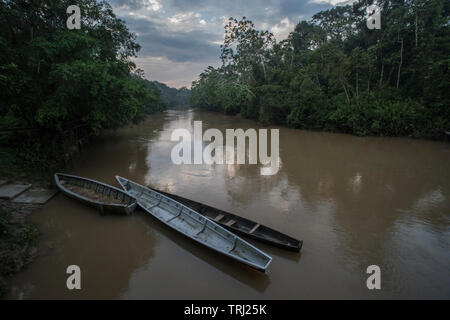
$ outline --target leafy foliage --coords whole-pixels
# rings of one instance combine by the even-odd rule
[[[166,104],[167,108],[174,109],[188,109],[190,106],[189,100],[190,98],[190,90],[185,87],[178,89],[169,87],[163,83],[156,81],[151,82],[157,87],[161,95],[161,100]]]
[[[384,0],[376,2],[382,9],[382,29],[369,30],[366,25],[366,8],[374,1],[362,0],[351,5],[339,6],[318,13],[309,21],[301,21],[287,39],[277,43],[270,32],[255,30],[254,24],[245,17],[239,21],[231,17],[225,28],[225,35],[221,58],[223,65],[219,68],[208,67],[192,85],[191,106],[230,113],[239,113],[267,124],[283,124],[298,128],[325,130],[336,130],[361,135],[408,135],[420,137],[442,138],[445,131],[450,131],[449,56],[450,36],[449,25],[450,3],[444,0]]]
[[[142,77],[142,73],[131,60],[141,47],[135,42],[135,35],[130,33],[123,21],[117,18],[108,2],[103,0],[51,0],[47,1],[31,0],[0,1],[0,127],[2,131],[0,141],[19,150],[23,150],[27,157],[31,154],[34,160],[45,163],[63,152],[63,133],[71,130],[75,127],[85,127],[85,134],[93,133],[97,134],[106,128],[117,128],[131,121],[137,121],[147,114],[161,110],[164,106],[156,87],[148,84]],[[80,6],[82,19],[80,30],[69,30],[66,26],[67,15],[66,10],[71,4]],[[27,129],[22,132],[14,129]]]

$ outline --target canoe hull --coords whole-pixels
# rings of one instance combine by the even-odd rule
[[[139,206],[166,225],[199,243],[229,257],[234,259],[262,272],[266,270],[272,259],[271,257],[231,232],[184,205],[172,199],[150,189],[121,177],[116,176],[117,179],[123,188],[128,194],[136,199]]]
[[[98,210],[103,214],[106,214],[107,212],[112,213],[124,215],[131,215],[137,207],[137,203],[134,201],[129,204],[115,204],[93,200],[89,198],[72,191],[65,187],[63,183],[64,179],[71,179],[72,182],[78,180],[80,184],[94,184],[100,186],[102,186],[103,190],[110,190],[118,194],[123,194],[127,197],[130,197],[121,190],[112,186],[90,179],[82,177],[64,174],[57,173],[55,176],[55,183],[62,193],[71,198],[80,201],[86,205]]]
[[[231,231],[258,241],[262,242],[287,250],[295,252],[299,252],[304,241],[295,239],[278,231],[272,229],[263,225],[258,226],[257,233],[249,233],[257,223],[247,219],[219,209],[176,195],[153,188],[150,188],[153,190],[169,197],[189,207],[203,215],[211,219],[211,214],[216,216],[221,215],[225,218],[229,218],[225,221],[235,220],[237,222],[229,227],[226,223],[227,222],[215,221],[217,223]]]

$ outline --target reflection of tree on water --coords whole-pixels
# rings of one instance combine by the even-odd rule
[[[104,135],[99,137],[83,151],[81,157],[75,162],[74,167],[70,169],[72,173],[91,177],[109,184],[117,185],[114,175],[121,175],[132,178],[140,178],[136,181],[141,181],[149,169],[146,159],[152,145],[151,141],[158,138],[160,130],[164,125],[164,114],[155,114],[139,124],[113,131],[106,132]]]
[[[330,246],[339,248],[339,259],[355,262],[361,271],[374,262],[384,267],[387,272],[385,279],[397,284],[405,275],[398,269],[410,258],[423,254],[435,256],[436,262],[443,265],[449,258],[441,253],[439,244],[448,232],[449,218],[450,168],[442,157],[450,157],[432,142],[401,139],[365,138],[337,134],[306,132],[280,129],[280,156],[283,160],[283,167],[277,175],[270,177],[260,177],[256,166],[234,166],[225,182],[226,190],[230,200],[239,208],[237,214],[248,214],[246,207],[259,213],[250,213],[258,220],[276,227],[277,221],[268,216],[278,215],[278,219],[285,219],[280,213],[285,210],[294,217],[285,220],[298,225],[322,223],[328,225],[330,234],[321,235],[329,238]],[[437,239],[438,243],[431,252],[426,253],[398,245],[400,241],[414,243],[418,249],[425,240],[431,245],[431,240],[408,238],[399,234],[398,223],[406,224],[426,229],[425,234],[417,231],[413,233],[424,237]],[[409,250],[407,254],[400,255],[397,250]],[[279,229],[289,230],[289,225],[279,224],[286,226]],[[433,275],[442,278],[443,274]],[[408,280],[413,281],[410,274]],[[448,243],[443,245],[448,249]]]
[[[177,245],[215,268],[221,271],[243,284],[259,292],[264,292],[267,287],[270,283],[270,279],[268,275],[254,269],[250,267],[214,251],[188,238],[177,231],[173,230],[145,212],[141,211],[145,216],[144,220],[148,222],[149,226],[159,234],[161,234],[172,241]],[[173,263],[180,263],[175,256]],[[207,281],[207,279],[199,279],[202,281]]]
[[[444,154],[431,142],[401,139],[359,138],[350,136],[319,133],[305,133],[284,141],[283,148],[290,151],[285,153],[281,152],[284,162],[283,172],[288,171],[289,183],[300,187],[302,201],[313,205],[328,199],[333,203],[332,222],[339,238],[340,250],[344,251],[343,257],[354,256],[362,269],[375,262],[391,269],[398,267],[393,265],[397,254],[394,248],[398,241],[396,231],[397,222],[422,225],[424,220],[434,228],[442,227],[443,221],[447,220],[447,228],[450,209],[448,199],[450,188],[450,173],[449,166],[445,167],[441,163],[450,163],[442,160]],[[440,189],[440,195],[427,203],[419,200]],[[418,201],[429,205],[418,210],[413,209]],[[421,239],[406,238],[400,239],[419,244]],[[410,255],[417,254],[415,250]],[[437,237],[441,237],[430,230]]]
[[[175,142],[170,142],[170,134],[174,128],[187,128],[196,120],[202,120],[205,128],[216,127],[223,131],[227,128],[239,128],[258,127],[253,121],[209,113],[190,112],[165,115],[170,120],[162,125],[163,129],[151,136],[151,141],[141,145],[144,149],[125,149],[134,156],[125,154],[118,173],[138,182],[144,183],[244,216],[305,240],[305,247],[322,245],[322,250],[331,256],[327,261],[346,272],[354,268],[364,278],[367,265],[375,263],[392,273],[383,275],[386,282],[392,277],[391,283],[398,283],[402,278],[412,276],[398,271],[400,264],[425,252],[419,243],[424,243],[424,237],[442,239],[442,248],[449,248],[443,237],[448,229],[450,161],[446,145],[425,141],[386,138],[360,138],[347,135],[280,129],[280,155],[283,165],[277,175],[264,177],[260,175],[259,165],[220,165],[208,166],[188,165],[174,166],[170,160],[170,151]],[[431,253],[437,256],[436,265],[447,259],[433,243]],[[416,237],[401,236],[401,225],[410,225],[409,232],[413,232]],[[128,168],[130,158],[136,159],[136,169],[130,173]],[[415,244],[416,248],[400,246],[399,242]],[[425,232],[419,233],[416,227],[422,224]],[[440,274],[434,274],[429,277],[439,278]],[[351,269],[341,267],[350,263]],[[424,261],[417,264],[423,269]]]
[[[119,298],[121,293],[127,289],[130,277],[136,270],[151,263],[157,241],[149,227],[134,217],[128,217],[113,215],[100,216],[99,212],[64,196],[59,195],[47,204],[36,216],[42,232],[46,237],[42,243],[40,250],[45,255],[38,259],[15,281],[17,285],[16,294],[23,288],[32,287],[31,291],[25,293],[25,298],[53,299],[58,298],[108,299]],[[75,264],[81,268],[81,290],[68,290],[65,284],[68,276],[65,272],[67,267]],[[49,247],[55,248],[49,251]]]
[[[70,297],[117,298],[127,288],[130,275],[137,269],[147,264],[154,253],[153,247],[155,240],[148,231],[148,226],[139,222],[133,217],[126,218],[113,216],[99,217],[97,212],[78,203],[60,196],[48,203],[39,215],[47,225],[51,223],[48,232],[56,235],[63,234],[62,238],[50,239],[57,249],[57,255],[49,257],[48,267],[38,260],[30,269],[30,278],[38,281],[30,296],[61,298],[66,294]],[[165,114],[157,114],[136,125],[114,131],[110,131],[97,138],[83,150],[80,157],[68,171],[71,173],[102,181],[112,185],[117,185],[114,175],[119,174],[141,182],[149,170],[147,156],[152,145],[149,141],[156,138],[165,123]],[[82,288],[86,290],[79,294],[69,291],[64,287],[66,276],[64,271],[68,264],[79,264],[82,271]],[[54,270],[59,276],[55,277],[50,270]]]

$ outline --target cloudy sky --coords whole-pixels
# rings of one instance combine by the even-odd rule
[[[239,19],[245,16],[254,22],[257,28],[271,31],[278,41],[286,38],[289,33],[300,20],[307,20],[315,13],[328,8],[343,0],[214,0],[109,0],[116,14],[126,22],[132,32],[136,33],[138,42],[142,47],[138,57],[135,61],[138,67],[144,70],[146,77],[150,80],[157,80],[173,87],[189,86],[208,65],[219,66],[220,47],[223,39],[223,28],[228,18],[232,16]]]

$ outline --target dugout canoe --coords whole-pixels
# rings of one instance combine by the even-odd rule
[[[54,176],[57,187],[66,195],[72,198],[80,201],[99,210],[102,214],[106,212],[110,212],[129,215],[134,211],[137,206],[135,199],[131,197],[121,189],[90,179],[78,176],[59,173],[56,173]]]
[[[291,251],[299,252],[303,244],[303,240],[298,240],[264,225],[228,212],[180,196],[150,187],[153,190],[171,198],[183,204],[217,223],[231,231],[274,246]]]
[[[252,245],[223,227],[188,207],[177,201],[160,193],[122,177],[116,175],[116,178],[122,187],[131,197],[135,198],[139,206],[166,225],[201,244],[258,270],[264,272],[270,263],[272,258]]]

